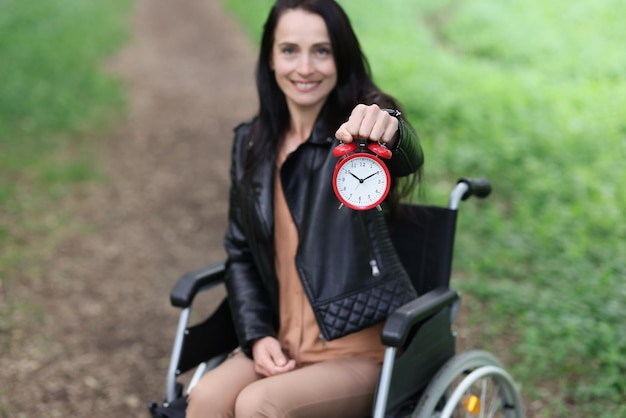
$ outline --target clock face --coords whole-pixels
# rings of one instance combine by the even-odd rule
[[[375,207],[383,201],[389,192],[390,184],[390,174],[385,164],[376,157],[372,155],[364,153],[355,153],[339,161],[336,165],[333,180],[333,187],[336,194],[340,201],[347,207],[358,210],[367,210]]]

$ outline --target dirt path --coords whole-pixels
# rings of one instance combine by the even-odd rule
[[[0,359],[0,404],[9,409],[0,412],[4,417],[148,417],[145,401],[163,396],[165,371],[178,312],[169,306],[168,295],[178,275],[224,257],[221,243],[226,217],[227,180],[232,129],[238,122],[252,115],[256,108],[253,82],[254,50],[237,26],[221,9],[219,0],[137,0],[133,23],[134,37],[125,50],[110,64],[112,71],[122,76],[129,84],[130,115],[127,121],[101,142],[99,153],[109,180],[106,184],[96,184],[65,201],[76,232],[63,239],[43,264],[44,276],[41,281],[15,286],[14,294],[28,299],[29,304],[42,306],[41,321],[21,329],[22,335]]]

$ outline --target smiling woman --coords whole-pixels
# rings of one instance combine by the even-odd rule
[[[206,374],[190,392],[187,417],[200,418],[210,409],[215,416],[358,417],[369,415],[385,349],[379,338],[385,317],[417,294],[390,241],[387,213],[375,210],[362,211],[354,216],[350,209],[336,210],[339,203],[333,191],[333,176],[336,160],[333,150],[339,139],[349,145],[356,139],[385,148],[389,157],[380,169],[394,180],[382,205],[393,210],[401,196],[397,180],[418,173],[423,161],[420,143],[408,123],[400,117],[395,100],[375,86],[357,39],[344,10],[333,0],[278,0],[271,9],[261,41],[256,76],[260,106],[257,116],[237,128],[233,145],[229,221],[225,239],[228,260],[225,278],[229,302],[241,348],[220,366]],[[356,303],[377,314],[347,323],[337,318],[337,307]],[[385,286],[400,290],[400,296],[381,306],[375,294]],[[369,186],[376,183],[373,172],[353,172]],[[326,263],[337,254],[343,254],[342,262]],[[362,228],[369,223],[377,227]]]
[[[285,12],[276,28],[274,45],[270,64],[276,75],[276,82],[285,95],[290,112],[294,117],[300,113],[316,116],[337,82],[337,76],[335,63],[332,52],[332,46],[324,20],[318,15],[298,9],[294,9]]]

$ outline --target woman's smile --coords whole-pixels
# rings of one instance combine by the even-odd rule
[[[317,81],[313,82],[298,82],[294,81],[293,83],[299,91],[307,92],[315,89],[321,82]]]

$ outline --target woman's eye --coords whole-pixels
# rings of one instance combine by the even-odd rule
[[[319,55],[330,55],[331,53],[331,52],[330,48],[324,47],[320,47],[322,48],[319,48],[317,52],[318,52]]]
[[[285,47],[282,49],[282,53],[286,55],[291,55],[295,53],[295,49],[291,47]]]

